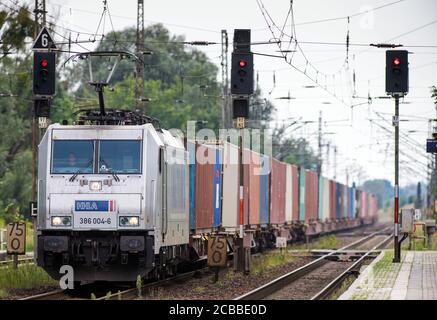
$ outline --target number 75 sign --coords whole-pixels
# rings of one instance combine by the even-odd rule
[[[25,254],[26,231],[26,224],[19,222],[15,222],[7,225],[7,254]]]
[[[208,240],[208,257],[207,262],[209,267],[225,267],[227,259],[227,242],[225,236],[211,236]]]

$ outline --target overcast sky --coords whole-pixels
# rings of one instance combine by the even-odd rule
[[[350,171],[349,183],[358,180],[356,167],[362,167],[366,174],[360,178],[386,178],[393,182],[394,168],[394,138],[391,117],[394,111],[394,101],[385,99],[374,99],[370,106],[365,98],[350,98],[354,90],[357,97],[384,97],[385,49],[372,48],[364,44],[387,42],[404,45],[409,51],[410,73],[410,92],[401,105],[401,120],[410,120],[401,122],[401,185],[426,180],[427,156],[425,152],[425,142],[428,135],[428,118],[436,118],[436,112],[430,97],[430,85],[437,85],[437,0],[293,0],[293,12],[296,38],[307,59],[299,50],[293,55],[292,65],[303,71],[308,60],[313,67],[307,67],[307,75],[322,86],[327,86],[328,93],[320,87],[308,88],[304,86],[315,86],[314,82],[281,59],[255,55],[255,68],[259,73],[259,84],[265,97],[273,101],[277,109],[272,126],[279,123],[291,124],[294,117],[303,121],[315,121],[300,128],[297,124],[287,130],[290,134],[307,137],[313,147],[317,148],[317,123],[319,111],[323,112],[324,144],[331,144],[329,160],[324,148],[324,176],[333,177],[333,145],[338,146],[337,169],[338,180],[346,183],[346,169]],[[252,28],[252,42],[271,40],[273,36],[266,23],[256,0],[222,0],[218,1],[198,0],[145,0],[145,25],[161,22],[174,34],[184,35],[188,41],[199,40],[217,42],[221,40],[220,30],[227,29],[231,42],[234,28]],[[103,7],[103,1],[91,0],[46,0],[49,13],[60,17],[58,24],[75,31],[95,33]],[[136,24],[136,0],[107,0],[114,29],[119,30]],[[290,5],[289,0],[264,0],[265,14],[273,20],[278,28],[272,25],[272,29],[278,37],[279,29],[283,27]],[[219,67],[221,45],[200,47]],[[252,46],[252,52],[279,55],[277,44]],[[350,38],[348,71],[345,64],[346,52],[346,36],[348,29]],[[288,35],[292,34],[292,21],[289,17],[283,31]],[[104,33],[113,30],[107,18]],[[282,48],[288,48],[288,37],[284,35]],[[279,100],[276,98],[287,96],[289,92],[293,100]],[[345,18],[313,23],[308,22],[341,17]],[[85,39],[90,36],[81,33],[78,38]],[[351,80],[355,71],[355,88]],[[32,5],[33,1],[18,1]],[[273,84],[273,73],[276,79],[275,88]],[[327,45],[319,42],[338,43]],[[293,42],[289,49],[295,49]],[[78,34],[72,33],[73,40]],[[93,45],[83,45],[89,49]]]

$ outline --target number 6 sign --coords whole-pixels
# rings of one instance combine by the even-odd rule
[[[19,222],[15,222],[7,224],[7,254],[25,254],[26,231],[26,224]]]

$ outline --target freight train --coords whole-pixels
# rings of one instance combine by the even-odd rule
[[[175,273],[180,264],[199,260],[205,256],[208,236],[217,232],[228,235],[230,251],[234,240],[243,232],[251,235],[251,245],[254,250],[274,245],[276,237],[282,236],[292,241],[315,235],[371,223],[377,218],[377,201],[373,195],[319,176],[315,172],[282,162],[247,149],[243,150],[244,172],[244,202],[241,211],[239,196],[239,148],[228,142],[210,144],[184,140],[159,127],[148,118],[128,111],[110,110],[103,115],[89,113],[75,124],[53,124],[48,127],[39,145],[38,164],[37,244],[35,248],[35,261],[57,280],[61,277],[59,270],[62,265],[73,266],[75,281],[134,281],[137,277],[152,278]]]

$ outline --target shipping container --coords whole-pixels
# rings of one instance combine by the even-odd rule
[[[289,223],[290,222],[292,221],[292,188],[293,184],[292,177],[292,166],[288,164],[286,166],[286,187],[285,208],[285,221]]]
[[[272,159],[271,166],[271,173],[270,212],[270,224],[284,224],[285,220],[285,204],[286,182],[286,164],[279,161],[275,159]]]
[[[336,218],[339,219],[342,217],[342,192],[341,194],[342,188],[340,183],[336,183]]]
[[[306,187],[305,189],[306,177],[306,173],[305,169],[301,168],[299,172],[299,220],[304,222],[305,218],[305,193]]]
[[[215,152],[214,175],[214,227],[219,227],[221,223],[221,203],[222,181],[222,160],[223,152],[222,148],[217,146]]]
[[[239,210],[239,176],[238,147],[225,141],[224,145],[223,156],[223,187],[222,198],[223,196],[222,205],[222,225],[226,230],[233,231],[237,230],[240,223]]]
[[[344,217],[350,218],[349,208],[350,210],[350,193],[349,186],[345,185],[344,187],[345,197],[345,201],[344,205],[345,205],[344,213]]]
[[[270,191],[269,193],[270,187],[270,158],[265,155],[261,155],[262,163],[264,169],[260,177],[260,223],[261,225],[269,223],[270,201]]]
[[[216,195],[215,174],[216,176],[215,165],[218,149],[214,146],[202,144],[197,144],[196,149],[196,195],[195,199],[196,217],[196,229],[212,229],[214,226],[214,216],[216,204],[215,199]],[[220,174],[220,169],[216,171]],[[218,184],[219,187],[219,180],[217,180]]]
[[[187,141],[187,149],[189,153],[189,224],[191,230],[196,228],[195,216],[195,212],[196,184],[196,178],[195,155],[195,143],[191,141]]]
[[[337,204],[336,184],[334,181],[330,180],[329,181],[330,199],[329,201],[330,205],[329,213],[329,217],[331,220],[335,220],[336,218],[336,202]]]
[[[324,206],[323,208],[324,201],[324,197],[326,197],[324,190],[324,182],[323,184],[324,178],[321,176],[319,176],[319,189],[318,196],[319,194],[318,201],[318,218],[319,220],[323,220],[323,214]]]
[[[353,219],[355,218],[355,189],[356,188],[352,187],[350,189],[350,218]]]
[[[318,174],[315,172],[310,170],[306,170],[305,175],[305,221],[313,220],[317,220],[318,216]]]
[[[367,219],[367,193],[363,191],[361,195],[361,218],[365,219],[366,217]]]
[[[319,179],[319,211],[318,216],[320,220],[325,221],[330,218],[330,209],[331,211],[330,204],[330,182],[327,178],[321,177]]]
[[[293,165],[291,166],[292,170],[292,220],[294,221],[298,221],[299,219],[299,169],[297,166]]]
[[[259,173],[261,172],[261,159],[260,154],[250,150],[246,149],[244,151],[244,169],[245,167],[244,178],[245,182],[244,185],[245,195],[244,210],[245,220],[245,224],[254,225],[258,225],[260,222],[260,177]]]

